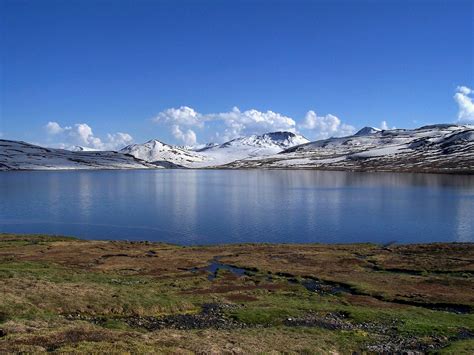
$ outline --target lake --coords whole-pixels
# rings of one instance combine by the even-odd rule
[[[293,243],[343,243],[364,242],[387,243],[410,243],[446,241],[474,242],[474,176],[461,176],[417,174],[369,173],[314,171],[241,170],[123,170],[122,171],[0,172],[0,232],[39,233],[76,236],[89,239],[117,239],[162,241],[185,245],[250,242]]]

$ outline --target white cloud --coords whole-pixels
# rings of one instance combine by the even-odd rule
[[[50,141],[54,138],[52,145],[66,149],[71,149],[75,146],[80,146],[93,149],[102,150],[117,150],[122,148],[126,145],[131,144],[133,140],[132,136],[127,133],[119,132],[111,134],[107,134],[107,139],[104,141],[94,135],[91,127],[85,123],[79,123],[72,126],[67,126],[63,127],[56,122],[48,122],[45,126],[46,131],[50,137]]]
[[[458,122],[463,123],[470,123],[474,121],[474,105],[473,98],[469,96],[473,94],[473,90],[465,86],[459,86],[455,95],[454,94],[454,98],[458,105]]]
[[[169,127],[170,131],[176,139],[189,145],[189,142],[198,142],[196,130],[201,131],[197,133],[207,135],[206,140],[211,139],[220,142],[226,141],[240,136],[265,133],[273,131],[289,131],[296,132],[297,127],[311,132],[307,132],[317,138],[326,138],[332,136],[339,136],[352,134],[356,130],[352,126],[342,123],[337,117],[330,115],[319,117],[312,110],[307,113],[304,123],[298,126],[293,118],[273,111],[261,111],[254,109],[242,111],[235,106],[231,111],[201,114],[189,106],[182,106],[178,108],[170,108],[161,112],[152,120],[156,123],[161,124]]]
[[[468,95],[472,93],[473,92],[472,89],[469,88],[465,86],[458,86],[457,88],[457,92],[458,91],[463,94],[466,95]]]
[[[383,120],[385,121],[382,121],[380,125],[380,129],[385,130],[393,130],[397,128],[394,126],[390,127],[387,122],[387,121]],[[416,121],[413,122],[416,123]]]
[[[180,129],[179,125],[173,125],[172,128],[172,133],[175,138],[181,141],[186,145],[188,146],[192,146],[196,144],[197,142],[197,138],[195,133],[193,130],[189,129],[184,132]]]
[[[48,134],[52,134],[53,135],[61,133],[63,130],[63,129],[57,122],[53,122],[49,121],[45,126],[45,128]]]
[[[170,108],[159,113],[153,120],[154,122],[158,123],[162,122],[169,123],[173,125],[178,124],[178,125],[197,126],[202,126],[205,117],[204,117],[193,109],[187,106],[182,106],[178,108]]]
[[[203,114],[199,113],[192,108],[186,106],[182,106],[178,108],[170,108],[159,113],[153,120],[156,123],[162,123],[170,126],[171,132],[177,139],[191,141],[196,137],[195,131],[189,130],[184,133],[181,130],[180,126],[192,127],[202,129],[211,124],[215,131],[213,136],[223,141],[244,135],[264,133],[269,131],[286,130],[294,131],[295,127],[295,121],[291,118],[272,111],[268,111],[264,112],[253,109],[241,112],[237,106],[227,112]]]
[[[133,143],[133,138],[130,134],[126,133],[118,132],[111,134],[107,134],[107,143],[106,141],[105,145],[111,148],[108,149],[120,149],[128,145]]]
[[[303,123],[298,126],[301,129],[305,130],[309,130],[312,132],[316,139],[325,139],[330,137],[347,136],[352,134],[355,132],[355,128],[353,126],[342,123],[340,119],[334,115],[330,114],[323,116],[318,116],[315,111],[309,110],[304,119]]]
[[[221,136],[225,139],[231,139],[243,135],[257,134],[266,133],[272,131],[295,131],[295,121],[291,118],[287,116],[271,111],[262,112],[255,109],[247,110],[242,112],[235,106],[231,111],[207,115],[211,120],[222,121],[225,125],[225,129]]]

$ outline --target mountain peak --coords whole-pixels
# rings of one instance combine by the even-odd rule
[[[155,139],[152,139],[144,143],[145,144],[156,146],[156,145],[161,146],[165,146],[169,145],[159,140]]]
[[[297,145],[303,144],[309,142],[306,138],[302,136],[292,132],[286,131],[278,131],[274,132],[265,133],[260,135],[255,135],[247,136],[236,138],[232,140],[221,145],[220,147],[225,147],[238,145],[242,145],[260,147],[275,147],[286,148]]]
[[[373,127],[367,126],[358,131],[355,135],[357,136],[368,135],[374,134],[381,131],[381,129]]]
[[[271,132],[263,134],[262,136],[267,136],[273,139],[274,140],[282,140],[295,137],[297,136],[295,133],[287,131],[274,131],[276,132]]]

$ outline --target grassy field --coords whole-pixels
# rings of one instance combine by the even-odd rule
[[[225,353],[300,352],[349,353],[353,351],[386,352],[404,351],[474,353],[474,245],[462,243],[382,246],[370,244],[338,245],[287,245],[253,244],[187,247],[145,242],[86,241],[71,238],[28,235],[0,234],[0,352],[165,352],[174,353],[203,352]]]

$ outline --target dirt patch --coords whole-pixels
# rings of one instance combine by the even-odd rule
[[[294,327],[296,326],[315,327],[319,327],[331,330],[352,330],[357,327],[345,319],[347,315],[338,311],[337,313],[329,313],[324,315],[320,315],[316,313],[309,313],[301,317],[290,317],[285,320],[284,325]]]
[[[232,318],[226,315],[225,310],[230,310],[240,307],[232,304],[210,304],[204,304],[200,313],[196,314],[179,314],[160,317],[146,317],[134,316],[124,319],[129,326],[136,328],[144,328],[150,331],[167,328],[184,330],[189,329],[205,329],[209,328],[218,329],[228,329],[243,328],[247,325]]]
[[[284,324],[291,327],[318,327],[333,330],[341,330],[350,331],[359,330],[370,333],[378,340],[368,345],[367,350],[371,352],[382,353],[410,353],[435,351],[445,346],[452,341],[474,337],[472,333],[465,329],[459,330],[458,335],[450,338],[441,336],[427,336],[422,338],[408,335],[404,336],[399,333],[397,327],[397,321],[392,321],[391,323],[373,322],[356,323],[350,322],[347,318],[348,315],[343,312],[335,312],[322,315],[315,313],[309,313],[301,317],[292,318],[288,318]]]

